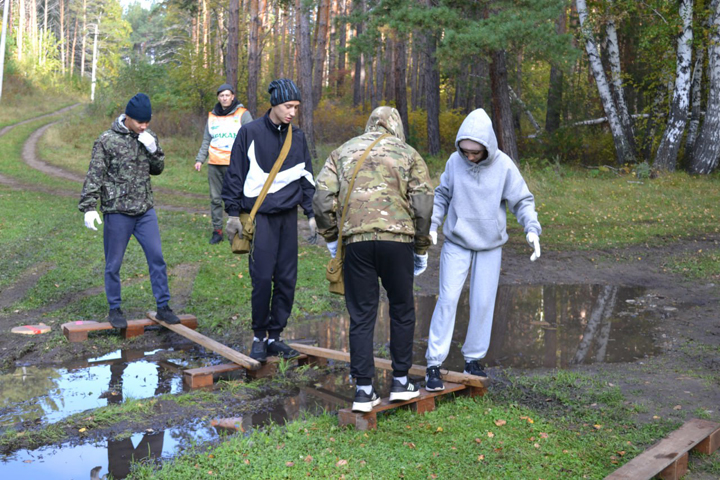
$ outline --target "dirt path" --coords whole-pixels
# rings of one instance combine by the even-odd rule
[[[8,125],[0,129],[0,136],[4,135],[16,127],[21,125],[45,118],[54,116],[63,113],[67,112],[81,105],[81,103],[76,103],[76,104],[62,108],[62,109],[52,112],[28,119],[18,122],[14,124]]]

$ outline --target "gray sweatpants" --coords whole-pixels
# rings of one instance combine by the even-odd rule
[[[478,360],[484,358],[489,347],[492,327],[494,308],[500,273],[502,252],[501,247],[486,251],[478,251],[468,250],[445,239],[441,253],[439,276],[439,296],[431,321],[426,357],[428,366],[440,366],[447,357],[451,345],[458,303],[469,269],[471,273],[469,298],[470,306],[470,316],[468,328],[462,349],[462,353],[466,361]]]
[[[223,212],[222,187],[225,173],[229,166],[221,165],[216,165],[208,164],[208,174],[209,190],[211,202],[211,216],[213,228],[215,230],[222,230],[223,226]]]

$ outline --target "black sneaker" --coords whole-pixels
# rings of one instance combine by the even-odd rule
[[[109,309],[108,320],[109,322],[114,328],[123,329],[127,328],[127,321],[123,313],[120,308]]]
[[[441,379],[440,366],[431,366],[426,369],[426,382],[425,389],[432,392],[439,391],[443,391],[445,388],[442,380]]]
[[[366,413],[371,412],[373,408],[381,403],[381,398],[377,394],[373,388],[372,392],[369,394],[365,393],[362,389],[357,389],[355,397],[352,407],[352,411],[357,412],[361,412]]]
[[[223,239],[223,235],[222,230],[213,230],[213,232],[211,238],[209,242],[211,244],[216,244],[220,243]]]
[[[419,389],[417,385],[409,381],[409,380],[404,384],[397,380],[393,378],[393,382],[391,387],[389,400],[390,402],[399,401],[406,401],[415,398],[419,396]]]
[[[156,314],[156,318],[163,321],[168,324],[172,325],[181,323],[181,321],[177,315],[171,310],[169,306],[162,307],[158,307]]]
[[[252,348],[251,347],[250,357],[260,362],[265,362],[267,359],[267,342],[264,340],[260,340],[256,341],[253,341]]]
[[[466,374],[487,378],[487,375],[482,365],[479,360],[474,360],[465,363],[464,372]]]
[[[267,344],[267,353],[271,356],[275,356],[285,358],[287,359],[296,357],[300,355],[300,353],[294,349],[290,347],[281,340],[276,340]]]

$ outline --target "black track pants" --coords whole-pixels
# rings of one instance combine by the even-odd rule
[[[412,353],[415,318],[413,291],[413,244],[388,241],[366,241],[349,244],[346,248],[344,263],[344,274],[346,306],[350,315],[350,335],[351,375],[355,378],[358,385],[370,385],[374,376],[373,336],[377,316],[379,296],[379,278],[388,295],[389,303],[391,345],[390,349],[394,376],[406,376],[412,364]]]
[[[297,209],[292,209],[276,214],[257,214],[253,243],[249,258],[249,268],[253,288],[251,300],[252,308],[252,328],[255,335],[262,340],[267,333],[271,338],[277,339],[286,326],[292,309],[297,277],[298,246],[297,229]]]

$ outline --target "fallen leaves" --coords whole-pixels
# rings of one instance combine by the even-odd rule
[[[344,459],[340,459],[336,464],[336,467],[340,467],[348,465],[348,461]]]
[[[499,419],[494,421],[495,425],[499,427],[504,426],[507,422],[505,420]]]

